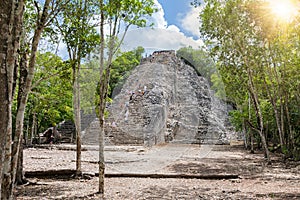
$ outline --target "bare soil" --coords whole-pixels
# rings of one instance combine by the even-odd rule
[[[300,163],[291,161],[283,162],[279,155],[272,154],[272,165],[267,165],[261,152],[250,154],[240,146],[220,145],[209,145],[205,146],[193,145],[171,144],[156,146],[150,149],[142,147],[124,146],[114,146],[106,147],[105,153],[106,159],[106,173],[115,174],[129,173],[162,174],[175,174],[224,175],[236,174],[240,177],[236,179],[207,179],[165,178],[123,178],[117,177],[105,179],[105,192],[104,196],[97,194],[98,188],[98,178],[94,176],[98,169],[98,152],[96,146],[85,146],[82,155],[82,170],[86,175],[80,178],[72,176],[53,175],[49,177],[29,178],[30,184],[17,186],[15,193],[17,199],[106,199],[110,200],[151,199],[300,199]],[[76,154],[74,145],[58,145],[56,146],[45,146],[45,148],[25,148],[24,153],[24,170],[28,172],[69,169],[74,171]]]

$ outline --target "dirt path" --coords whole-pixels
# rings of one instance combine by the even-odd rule
[[[213,145],[205,145],[203,146],[187,144],[169,144],[167,145],[161,145],[154,148],[145,148],[141,146],[109,146],[105,148],[106,172],[111,173],[161,173],[166,172],[168,166],[180,161],[208,158],[214,155],[211,153],[214,147]],[[25,171],[45,170],[54,169],[74,169],[75,153],[74,151],[59,150],[60,149],[75,149],[75,147],[70,145],[66,146],[52,146],[52,150],[44,149],[35,149],[33,148],[25,150],[24,159]],[[96,164],[98,160],[98,148],[95,146],[86,146],[82,153],[83,167],[83,171],[92,172],[98,172],[98,167]],[[36,164],[34,163],[40,163],[43,165]]]
[[[240,147],[224,146],[208,146],[171,144],[160,146],[150,149],[139,147],[107,147],[105,152],[106,160],[107,173],[156,173],[189,174],[238,174],[240,179],[222,180],[184,179],[162,179],[140,178],[106,178],[105,185],[106,190],[105,199],[219,199],[300,199],[300,167],[299,163],[291,163],[285,164],[281,162],[273,155],[273,165],[266,166],[262,154],[249,154]],[[99,195],[95,194],[97,191],[98,180],[95,176],[90,179],[67,179],[58,177],[54,179],[29,179],[39,184],[35,185],[19,186],[17,189],[18,199],[100,199]],[[53,146],[52,150],[42,149],[26,149],[24,152],[24,167],[26,171],[57,169],[75,169],[75,151],[59,150]],[[97,147],[86,147],[87,151],[83,151],[82,158],[83,161],[82,166],[83,171],[96,173],[98,170],[97,160],[98,156]]]

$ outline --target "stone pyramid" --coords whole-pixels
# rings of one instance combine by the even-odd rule
[[[119,94],[115,96],[112,103],[108,108],[110,114],[106,122],[106,143],[114,145],[116,144],[141,145],[150,146],[162,143],[170,142],[183,143],[196,143],[200,144],[207,143],[221,143],[226,140],[226,136],[229,131],[226,125],[228,118],[227,105],[216,98],[207,81],[204,77],[197,75],[194,67],[182,59],[176,57],[174,50],[154,52],[151,56],[143,59],[140,65],[135,68],[125,82]],[[98,135],[92,132],[99,132],[97,129],[97,124],[98,118],[92,124],[90,132],[87,128],[84,138],[90,138],[91,141],[97,143]]]

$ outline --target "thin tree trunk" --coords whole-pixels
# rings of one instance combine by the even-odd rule
[[[249,94],[253,101],[253,103],[258,121],[259,129],[257,130],[260,136],[263,147],[265,152],[265,156],[267,160],[268,164],[271,164],[271,161],[269,152],[266,140],[263,129],[264,129],[264,125],[263,116],[260,107],[258,95],[255,85],[253,81],[254,80],[253,77],[251,67],[252,65],[248,61],[246,56],[243,57],[246,68],[246,70],[248,78],[248,88]],[[240,47],[239,51],[242,56],[244,51],[244,50],[240,44],[239,46],[239,42],[237,42],[239,47]]]
[[[119,29],[118,22],[119,20],[117,16],[109,20],[109,25],[110,29],[109,36],[110,36],[108,44],[108,57],[106,65],[106,69],[104,69],[104,49],[105,45],[104,34],[104,21],[105,17],[103,7],[104,9],[104,4],[103,0],[101,0],[100,3],[100,42],[100,80],[99,85],[100,83],[99,98],[99,120],[100,124],[99,143],[99,193],[104,194],[104,173],[105,169],[104,156],[104,138],[105,134],[104,127],[104,112],[105,112],[107,92],[110,78],[110,73],[113,56],[119,47],[116,43],[116,36],[118,33],[118,27]],[[125,35],[130,25],[126,25],[120,44],[124,39]]]
[[[35,136],[36,124],[36,114],[34,111],[33,116],[32,125],[31,130],[30,141],[30,145],[32,145],[34,136]]]
[[[48,11],[51,0],[46,0],[44,4],[42,15],[38,19],[37,23],[37,27],[34,34],[32,43],[28,69],[22,78],[24,78],[24,83],[22,88],[19,88],[20,92],[19,93],[20,96],[18,98],[19,102],[16,120],[16,130],[14,138],[14,141],[12,149],[11,160],[11,179],[12,185],[16,178],[17,165],[19,157],[19,150],[21,142],[23,135],[23,130],[24,118],[25,110],[29,93],[31,89],[32,81],[34,77],[34,71],[35,67],[36,55],[38,49],[38,45],[48,17]],[[13,190],[13,187],[11,187],[9,192],[12,194]],[[27,61],[26,54],[25,56],[25,62]]]
[[[81,129],[80,109],[80,93],[79,76],[79,70],[80,64],[76,64],[78,63],[76,62],[73,67],[73,97],[74,115],[76,131],[76,175],[80,175],[81,173]]]
[[[23,179],[23,174],[19,174],[22,173],[22,169],[19,167],[23,167],[23,163],[20,163],[20,161],[23,162],[23,154],[22,150],[23,150],[22,146],[23,132],[24,118],[27,99],[28,94],[26,94],[26,80],[28,76],[28,52],[24,52],[21,56],[21,58],[19,66],[20,67],[19,72],[19,81],[18,90],[17,105],[16,128],[14,139],[12,156],[12,167],[12,182],[15,182],[15,179]],[[21,184],[22,180],[21,180],[17,180],[17,183]],[[13,170],[15,164],[16,162],[17,169]],[[13,174],[16,171],[16,175]],[[19,155],[20,153],[21,151],[21,155]]]
[[[269,165],[271,162],[269,152],[266,141],[265,136],[263,131],[264,127],[263,115],[262,114],[260,107],[259,100],[256,88],[255,89],[255,85],[253,81],[255,79],[253,79],[251,67],[256,65],[255,63],[251,64],[251,60],[249,63],[248,58],[249,57],[244,54],[245,50],[241,44],[239,38],[236,38],[235,42],[239,48],[237,50],[239,51],[240,55],[243,55],[243,58],[246,69],[246,71],[248,78],[248,90],[251,97],[253,101],[254,106],[257,118],[258,118],[259,130],[257,130],[260,136],[263,147],[265,151],[265,156]]]
[[[285,128],[284,122],[285,124],[284,120],[285,122],[284,117],[284,108],[282,96],[280,94],[280,118],[281,122],[282,136],[281,135],[282,142],[283,144],[287,144],[285,142],[285,136],[284,132]],[[282,146],[281,148],[283,148]]]
[[[245,149],[249,149],[248,148],[249,135],[246,128],[245,121],[242,123],[242,131],[244,134],[244,143]]]
[[[104,150],[104,139],[105,135],[104,126],[104,116],[106,104],[106,100],[108,87],[109,83],[111,67],[112,58],[113,56],[114,44],[115,40],[112,36],[110,43],[109,51],[108,64],[107,68],[105,69],[105,73],[102,75],[104,76],[101,82],[100,83],[100,93],[99,114],[100,130],[101,132],[99,138],[99,193],[102,194],[104,193],[104,175],[105,171]]]
[[[28,93],[27,95],[26,80],[28,76],[27,69],[28,71],[28,58],[27,60],[28,53],[24,52],[20,61],[20,70],[19,75],[20,73],[19,82],[18,93],[17,102],[18,106],[16,120],[16,127],[13,145],[12,146],[12,160],[11,167],[12,177],[12,182],[14,182],[16,177],[18,161],[19,159],[19,155],[21,143],[23,137],[23,133],[24,117],[27,99]]]
[[[254,138],[253,133],[250,128],[249,130],[250,146],[250,151],[253,155],[254,151]],[[248,119],[250,122],[251,118],[251,96],[252,95],[248,94]]]
[[[255,87],[253,81],[251,69],[248,66],[247,70],[249,81],[249,88],[251,96],[253,100],[254,105],[256,114],[259,120],[259,131],[258,131],[260,136],[263,147],[265,152],[265,156],[269,165],[271,162],[270,156],[266,141],[265,136],[263,132],[264,125],[263,120],[262,112],[261,111],[257,94],[255,90]]]
[[[250,151],[253,155],[254,151],[254,139],[253,132],[250,130],[249,129],[250,133],[249,131],[250,137],[250,144],[251,148]]]
[[[276,98],[276,94],[272,95],[270,90],[267,84],[265,78],[264,80],[266,88],[266,90],[268,94],[271,104],[272,105],[275,116],[275,120],[276,122],[277,128],[279,135],[280,142],[281,148],[281,150],[283,150],[284,144],[283,135],[283,131],[280,120],[279,113],[277,109],[276,100],[277,100]],[[272,84],[273,88],[275,87]],[[271,74],[268,75],[271,76]]]
[[[23,141],[24,145],[27,145],[28,144],[28,140],[29,134],[28,135],[29,131],[29,125],[30,127],[29,123],[29,119],[28,117],[27,123],[26,130],[24,134]]]
[[[286,143],[284,139],[285,132],[283,122],[284,124],[283,118],[281,117],[283,105],[282,104],[282,82],[279,75],[277,71],[277,65],[275,61],[276,60],[272,55],[271,59],[273,60],[273,65],[268,64],[267,69],[268,74],[271,81],[271,85],[274,92],[272,94],[272,92],[269,88],[265,78],[264,76],[264,80],[269,98],[272,105],[275,116],[276,124],[279,136],[279,140],[282,153],[284,149],[284,147]],[[280,98],[280,111],[277,107],[277,96],[281,97]],[[272,44],[268,43],[268,47],[271,51],[271,45]],[[272,80],[274,78],[276,82],[276,84],[273,83]],[[267,58],[271,57],[268,55],[266,55],[266,59]],[[276,86],[277,83],[277,88]]]
[[[287,139],[289,140],[287,141],[288,145],[290,154],[295,154],[293,153],[294,151],[294,137],[293,130],[291,122],[289,109],[288,104],[288,95],[285,91],[285,99],[284,103],[286,118],[288,126],[288,129],[289,133]]]
[[[105,101],[103,98],[102,94],[103,90],[100,89],[99,93],[100,97],[99,101],[99,121],[100,125],[99,140],[99,180],[98,191],[100,194],[104,194],[104,176],[105,170],[104,151],[104,131],[103,127],[104,121],[104,112],[102,108],[103,101]],[[100,80],[99,85],[100,83],[100,88],[102,87],[101,83],[104,83],[103,79],[104,65],[104,49],[105,45],[104,34],[104,4],[103,0],[101,0],[100,3],[100,54]]]

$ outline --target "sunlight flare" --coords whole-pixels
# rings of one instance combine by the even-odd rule
[[[298,13],[299,8],[295,0],[268,0],[271,11],[279,20],[282,20],[288,22],[293,20],[294,18]]]

